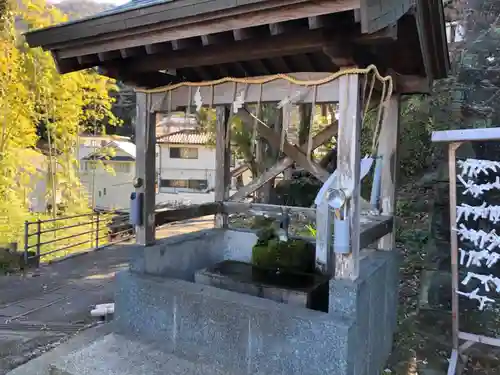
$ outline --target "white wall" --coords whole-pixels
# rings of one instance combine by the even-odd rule
[[[159,172],[159,179],[194,180],[207,180],[209,190],[215,188],[215,148],[211,148],[206,146],[192,145],[172,145],[158,144],[157,169]],[[170,158],[170,147],[183,147],[196,148],[198,151],[198,159],[184,159]],[[191,189],[177,188],[168,188],[160,187],[160,193],[177,192],[196,192]]]
[[[80,175],[81,181],[87,190],[90,204],[92,204],[92,193],[94,198],[94,205],[96,208],[115,209],[129,209],[129,204],[130,194],[135,190],[132,183],[135,175],[135,162],[111,161],[106,162],[109,167],[113,168],[113,172],[109,172],[98,162],[95,172],[89,167],[85,168],[84,160],[81,164]],[[129,168],[123,168],[126,164]]]

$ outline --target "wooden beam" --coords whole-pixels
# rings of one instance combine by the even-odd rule
[[[427,39],[427,33],[425,27],[425,6],[419,6],[413,11],[414,13],[420,45],[421,53],[425,68],[426,76],[431,77],[433,76],[433,69],[429,43]]]
[[[248,62],[244,61],[239,62],[237,64],[241,66],[247,77],[252,77],[260,74],[267,74],[263,72],[261,73],[261,69],[256,70],[252,64]]]
[[[293,214],[293,213],[302,214],[310,220],[314,220],[317,211],[313,208],[307,207],[285,206],[259,203],[237,202],[223,202],[222,207],[223,212],[230,214],[241,213],[245,213],[248,211],[253,211],[264,214],[266,213],[277,214],[282,214],[286,210]]]
[[[353,12],[353,16],[355,23],[360,23],[361,21],[361,13],[360,9],[354,9]]]
[[[398,29],[397,24],[395,24],[386,27],[373,33],[369,34],[364,34],[356,38],[355,41],[359,44],[372,44],[393,42],[397,40],[398,33]]]
[[[235,41],[234,40],[233,33],[229,32],[224,32],[222,33],[218,33],[203,35],[201,37],[203,46],[213,45],[216,44],[223,44],[231,42]]]
[[[261,103],[273,102],[277,103],[290,94],[290,85],[288,81],[283,79],[276,80],[262,84],[262,94],[261,96],[259,84],[252,84],[238,83],[237,88],[238,92],[245,90],[245,104],[258,103],[260,98]],[[211,86],[201,86],[199,87],[202,100],[204,105],[209,106],[213,97],[213,105],[231,105],[234,100],[233,96],[234,88],[234,82],[227,82],[213,86],[213,94]],[[316,104],[325,103],[329,103],[338,101],[338,80],[334,80],[317,87],[316,100]],[[173,109],[186,106],[191,99],[188,94],[194,95],[198,88],[196,86],[190,90],[188,86],[182,86],[171,90],[172,95],[171,105]],[[297,73],[289,75],[300,80],[313,80],[325,78],[331,73]],[[300,103],[312,103],[314,92],[308,88],[296,86],[296,90],[303,92]],[[160,102],[166,91],[152,93],[156,100]],[[168,109],[163,107],[157,109],[165,111]]]
[[[312,222],[316,219],[316,209],[307,207],[284,206],[267,204],[240,202],[223,202],[222,207],[223,212],[227,214],[241,214],[243,213],[256,216],[262,215],[266,215],[279,217],[285,210],[292,214],[304,216]],[[383,216],[379,215],[375,216],[367,215],[363,215],[362,218],[359,235],[360,239],[360,247],[365,248],[390,232],[394,221],[392,216]]]
[[[136,160],[136,178],[139,182],[136,187],[136,195],[142,195],[143,200],[142,209],[142,224],[136,227],[136,239],[137,243],[144,246],[148,246],[154,244],[155,240],[155,197],[156,191],[155,187],[156,173],[156,136],[155,132],[156,114],[149,111],[153,104],[151,94],[137,93],[137,118],[135,134],[137,151]]]
[[[99,73],[123,82],[128,85],[133,86],[140,90],[140,88],[148,89],[155,88],[159,86],[165,86],[170,84],[179,82],[179,77],[173,76],[172,75],[159,72],[150,72],[144,73],[139,76],[137,75],[131,74],[125,70],[115,69],[110,69],[99,67],[98,69]]]
[[[277,70],[278,71],[281,73],[288,73],[293,71],[283,58],[284,57],[278,56],[273,58],[272,57],[271,61]]]
[[[283,152],[290,157],[299,165],[312,174],[322,182],[326,182],[330,174],[308,158],[298,147],[290,145],[286,140],[283,145]],[[281,140],[279,134],[260,121],[256,121],[258,134],[263,137],[274,147],[279,148]],[[247,108],[241,108],[237,114],[245,125],[251,130],[254,119],[246,109]]]
[[[259,74],[266,75],[272,74],[271,73],[271,71],[269,67],[263,60],[253,60],[248,62],[254,65],[259,72]]]
[[[231,156],[229,139],[230,139],[230,106],[216,106],[216,160],[215,193],[215,202],[221,202],[226,201],[229,197],[229,191],[231,179],[230,168],[230,160]],[[215,226],[218,228],[224,228],[228,226],[228,219],[227,214],[221,213],[216,215],[215,220]]]
[[[269,24],[269,30],[271,35],[278,35],[295,30],[296,32],[298,28],[298,25],[293,21],[289,21],[287,22],[283,22],[273,23]]]
[[[214,79],[214,78],[206,68],[202,66],[198,67],[193,68],[193,69],[196,73],[196,74],[200,76],[202,80],[206,81]]]
[[[51,54],[56,66],[57,71],[61,74],[63,74],[77,70],[81,69],[80,64],[76,57],[72,58],[64,59],[60,59],[56,51],[51,51]]]
[[[244,64],[244,63],[239,62],[235,62],[231,64],[238,73],[237,75],[233,75],[233,76],[242,77],[248,77],[252,76],[250,70],[248,70]]]
[[[200,217],[217,214],[221,211],[221,204],[216,202],[207,203],[174,209],[157,210],[155,216],[155,225],[158,226],[166,224],[190,219]]]
[[[308,25],[310,29],[317,29],[326,27],[331,26],[328,21],[329,21],[329,15],[320,15],[322,16],[318,16],[308,17]]]
[[[494,128],[482,128],[466,129],[462,129],[439,131],[434,131],[431,138],[433,142],[444,142],[448,143],[455,142],[478,141],[483,141],[500,140],[500,127],[496,127]]]
[[[366,216],[361,216],[359,238],[359,243],[360,249],[363,249],[370,245],[374,243],[381,238],[392,232],[395,222],[393,216],[386,216],[382,215],[372,216]]]
[[[361,123],[360,88],[359,75],[349,74],[339,78],[340,82],[340,91],[344,94],[339,102],[339,134],[337,140],[338,155],[337,172],[340,177],[340,186],[348,189],[352,192],[347,209],[347,217],[350,222],[350,240],[351,252],[348,254],[335,254],[335,278],[346,279],[356,279],[359,274],[360,228],[360,145]]]
[[[398,155],[400,111],[400,99],[399,95],[393,95],[384,111],[384,115],[380,134],[378,151],[377,156],[382,159],[376,161],[382,163],[382,167],[380,193],[381,210],[383,215],[389,216],[393,216],[395,212],[396,200],[397,173],[399,168],[398,161]],[[395,240],[395,221],[392,226],[391,233],[381,238],[378,244],[378,249],[389,250],[394,250],[396,245]]]
[[[311,72],[316,71],[311,62],[311,59],[306,55],[308,54],[305,54],[301,55],[293,56],[293,58],[291,59],[298,61],[300,65],[300,66],[304,66],[306,71]]]
[[[122,58],[120,51],[108,51],[110,52],[106,52],[98,53],[98,57],[101,62],[103,62],[120,59]]]
[[[173,51],[202,48],[202,43],[200,39],[194,38],[186,38],[184,39],[180,39],[171,41],[171,43]]]
[[[335,43],[330,43],[322,48],[323,52],[327,55],[334,64],[339,67],[354,66],[355,62],[352,41],[344,39]],[[348,38],[346,35],[344,38]]]
[[[432,80],[428,77],[424,77],[413,75],[406,75],[396,74],[393,80],[395,84],[395,91],[399,94],[403,95],[422,94],[430,94],[432,89]]]
[[[405,13],[407,12],[414,2],[410,0],[399,0],[395,2],[374,3],[370,0],[361,0],[360,5],[360,10],[361,32],[365,34],[373,33],[389,25],[396,23],[399,18]]]
[[[246,40],[239,42],[228,43],[223,45],[212,45],[202,48],[197,48],[193,50],[181,50],[163,55],[155,55],[149,58],[132,59],[129,64],[138,72],[157,70],[168,68],[179,68],[203,65],[209,66],[218,64],[249,60],[262,59],[319,51],[324,44],[332,39],[324,34],[322,30],[311,30],[300,35],[294,34],[287,34],[279,35],[267,38],[257,43],[253,40]]]
[[[257,28],[254,28],[250,27],[248,28],[244,28],[236,29],[232,31],[234,40],[237,41],[241,41],[258,38],[258,37],[262,35],[260,34]]]
[[[271,102],[278,102],[290,93],[290,86],[288,81],[284,80],[276,80],[271,82],[263,84],[262,95],[260,93],[259,84],[249,84],[239,83],[237,87],[237,91],[246,90],[245,101],[246,104],[257,103],[260,98],[262,103]],[[211,86],[201,86],[199,87],[202,100],[204,105],[231,105],[234,99],[233,97],[234,85],[233,81],[213,86],[213,94]],[[323,103],[334,102],[338,100],[338,81],[333,81],[326,84],[319,86],[317,90],[316,103]],[[186,86],[182,86],[172,90],[172,97],[171,104],[172,108],[184,107],[190,100],[189,94],[194,95],[194,91]],[[312,80],[324,78],[329,75],[326,73],[299,73],[290,75],[301,80]],[[297,90],[302,90],[303,94],[301,102],[309,103],[313,100],[312,96],[313,94],[312,90],[297,87]],[[156,92],[153,94],[159,103],[161,99],[165,94],[165,92]],[[157,110],[167,111],[167,108],[162,107]],[[166,106],[166,102],[162,105]],[[199,89],[196,86],[195,90]]]
[[[152,44],[146,44],[145,47],[146,52],[148,55],[153,54],[158,54],[172,51],[172,47],[171,43],[156,43]]]
[[[97,55],[87,55],[83,56],[79,56],[78,55],[77,60],[80,65],[89,66],[95,66],[99,64],[99,59]]]
[[[124,59],[142,55],[146,53],[145,49],[144,49],[141,47],[138,47],[134,48],[125,48],[120,50],[121,57]]]
[[[285,157],[277,162],[276,164],[254,180],[240,189],[228,199],[232,201],[236,201],[246,197],[261,187],[273,178],[294,164],[294,160],[289,157]],[[315,136],[314,136],[312,141],[313,143],[312,150],[316,149],[328,141],[338,133],[338,122],[330,124]],[[307,151],[307,143],[301,145],[299,150],[305,154]]]

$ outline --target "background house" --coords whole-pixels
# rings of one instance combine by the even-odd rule
[[[157,124],[157,144],[156,159],[157,189],[156,204],[197,204],[214,201],[215,175],[215,148],[211,145],[209,135],[196,129],[195,117],[173,114],[160,118]],[[87,192],[90,207],[100,209],[129,209],[130,194],[134,191],[133,182],[135,175],[135,161],[136,147],[127,137],[83,135],[80,139],[79,153],[80,159],[80,179]],[[232,165],[236,174],[233,183],[235,188],[238,176],[240,183],[247,183],[251,178],[250,172],[241,163],[233,161]]]
[[[132,184],[135,174],[135,167],[136,149],[135,144],[129,141],[113,140],[82,158],[80,162],[80,179],[87,191],[89,199],[89,205],[94,208],[103,209],[127,209],[129,205],[130,194],[134,189]]]
[[[185,192],[195,193],[208,192],[214,189],[215,185],[215,148],[209,144],[209,135],[193,129],[183,129],[157,138],[157,150],[158,154],[157,163],[159,190],[160,193]]]
[[[118,141],[131,142],[129,137],[113,135],[101,135],[81,134],[78,138],[78,152],[77,156],[80,160],[86,157],[90,154],[95,152],[104,147],[109,143],[113,141]]]
[[[189,129],[194,130],[198,128],[198,122],[195,114],[187,114],[183,112],[173,112],[167,114],[161,113],[157,113],[156,122],[156,136],[157,138],[176,132],[183,130]]]

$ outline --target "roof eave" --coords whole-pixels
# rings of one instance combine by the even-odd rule
[[[286,7],[296,4],[312,2],[308,0],[289,0],[285,3],[279,0],[230,0],[222,1],[214,0],[195,2],[188,0],[176,0],[114,12],[104,12],[94,16],[76,21],[72,21],[42,29],[34,30],[25,33],[26,40],[31,47],[41,47],[45,49],[62,44],[75,43],[105,34],[125,33],[128,35],[136,30],[153,25],[160,27],[164,23],[168,23],[176,27],[190,23],[192,19],[198,19],[203,18],[204,21],[212,21],[225,16],[230,12],[235,15],[249,14],[256,10]],[[360,0],[342,0],[337,2],[331,3],[339,12],[347,10],[358,9],[360,5]]]

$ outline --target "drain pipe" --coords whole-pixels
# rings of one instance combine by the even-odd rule
[[[96,305],[94,309],[93,308],[90,312],[92,317],[105,317],[108,315],[114,314],[114,303],[109,303],[107,304],[100,304]]]

